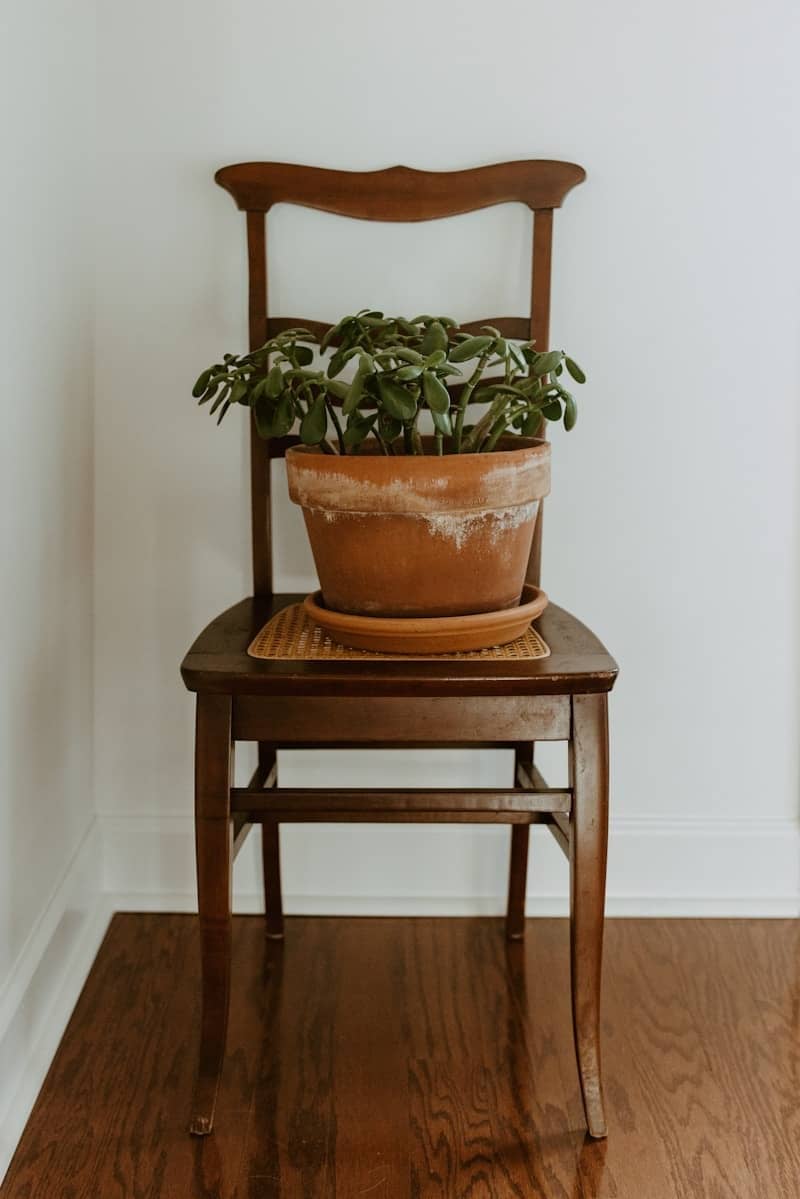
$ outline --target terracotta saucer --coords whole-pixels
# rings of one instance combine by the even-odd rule
[[[335,640],[349,647],[385,653],[416,655],[445,654],[462,651],[472,651],[507,644],[523,634],[531,622],[539,616],[548,604],[548,596],[540,588],[525,584],[520,606],[484,613],[451,617],[411,618],[370,617],[338,612],[325,608],[320,590],[306,597],[303,603],[307,614]]]

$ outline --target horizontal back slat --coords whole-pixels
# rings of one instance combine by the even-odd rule
[[[530,333],[530,319],[526,317],[510,317],[487,317],[461,324],[460,329],[471,334],[479,333],[482,326],[487,325],[495,327],[502,337],[527,341]],[[290,329],[303,328],[321,339],[331,327],[330,323],[296,317],[269,317],[266,322],[268,339]]]
[[[249,212],[267,212],[276,202],[293,204],[353,218],[381,221],[421,221],[461,214],[507,202],[521,202],[533,210],[559,207],[567,193],[585,178],[585,170],[576,164],[550,160],[524,160],[463,170],[443,172],[423,171],[401,166],[366,172],[344,171],[282,163],[254,162],[224,166],[215,175],[216,182],[232,195],[238,207]]]

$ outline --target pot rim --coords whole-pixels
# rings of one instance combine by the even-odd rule
[[[498,443],[499,449],[462,454],[457,453],[438,455],[431,453],[419,455],[410,454],[384,455],[376,448],[369,447],[369,452],[343,455],[325,453],[319,445],[310,446],[299,444],[288,447],[285,452],[286,458],[310,458],[338,471],[344,465],[355,468],[362,464],[375,461],[390,463],[394,469],[407,464],[410,470],[418,470],[436,465],[440,471],[445,462],[449,465],[458,462],[466,464],[479,462],[485,465],[506,459],[512,459],[523,452],[536,451],[534,457],[550,457],[551,443],[543,438],[531,438],[513,434],[502,437]],[[435,437],[426,434],[422,436],[423,444],[432,448],[435,444]]]
[[[307,510],[365,513],[424,514],[487,511],[509,511],[542,499],[550,491],[550,443],[540,439],[527,439],[520,445],[513,439],[510,447],[482,454],[420,455],[330,455],[317,447],[295,446],[287,450],[287,478],[291,500]]]

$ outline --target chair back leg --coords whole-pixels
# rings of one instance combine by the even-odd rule
[[[262,826],[262,862],[267,936],[272,939],[282,938],[284,934],[281,881],[279,824],[265,822]],[[276,753],[274,747],[259,741],[258,749],[259,771],[262,780],[266,778],[276,764]]]
[[[525,893],[528,887],[528,851],[530,843],[530,825],[511,825],[511,859],[509,863],[509,901],[506,905],[506,938],[512,941],[517,941],[525,936]],[[513,775],[516,784],[518,766],[524,766],[530,773],[534,765],[534,741],[527,741],[515,747],[513,755]]]
[[[282,939],[284,935],[281,882],[279,827],[278,823],[263,823],[262,828],[262,860],[265,898],[266,928],[267,936],[272,939]]]
[[[211,1132],[226,1042],[230,989],[232,926],[231,905],[232,848],[233,832],[230,814],[230,789],[232,784],[233,746],[231,735],[231,700],[229,696],[198,693],[195,760],[195,832],[202,977],[202,1008],[199,1062],[189,1131],[201,1137]]]
[[[509,871],[509,881],[506,920],[506,935],[508,940],[518,940],[523,938],[525,930],[525,905],[530,831],[530,826],[526,824],[513,824],[511,828],[511,845]]]
[[[508,894],[506,916],[506,937],[510,940],[518,940],[524,936],[525,926],[525,909],[530,833],[530,825],[511,825],[511,843]],[[533,765],[534,746],[532,742],[516,745],[514,757],[514,777],[515,783],[517,778],[517,769],[521,765],[530,771]]]
[[[608,827],[608,751],[607,696],[603,694],[573,696],[573,717],[570,747],[570,771],[573,794],[570,828],[570,899],[571,989],[574,1038],[583,1103],[590,1136],[600,1138],[607,1135],[601,1077],[600,1046],[600,1002]]]

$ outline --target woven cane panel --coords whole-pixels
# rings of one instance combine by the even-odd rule
[[[346,647],[335,641],[308,617],[302,604],[294,604],[280,611],[262,628],[249,647],[248,654],[254,658],[281,660],[454,660],[465,659],[506,660],[510,659],[527,660],[546,658],[550,653],[549,647],[531,626],[521,637],[505,645],[475,651],[433,655],[411,655],[389,654]]]

